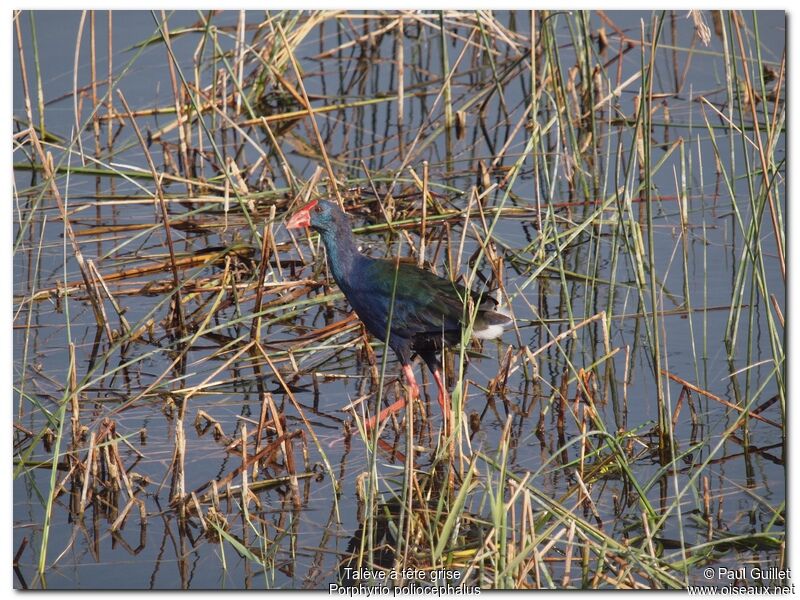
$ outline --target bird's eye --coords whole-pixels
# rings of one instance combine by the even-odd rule
[[[313,212],[318,213],[319,213],[323,210],[322,209],[319,205],[317,205],[313,208]]]

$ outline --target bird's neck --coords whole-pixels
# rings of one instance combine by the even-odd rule
[[[346,287],[353,273],[354,268],[360,256],[353,234],[348,224],[340,223],[334,230],[326,231],[321,236],[326,248],[328,263],[335,280],[340,287]]]

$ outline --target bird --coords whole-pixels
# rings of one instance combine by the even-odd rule
[[[438,388],[437,399],[442,411],[446,432],[450,419],[450,401],[442,375],[442,365],[439,355],[443,348],[458,345],[469,319],[465,304],[471,301],[475,303],[476,313],[472,326],[472,338],[493,339],[499,337],[512,320],[491,296],[472,291],[450,280],[401,260],[374,258],[361,253],[354,237],[349,217],[336,203],[321,198],[311,201],[293,214],[286,224],[287,229],[310,228],[319,233],[326,250],[328,267],[338,286],[369,333],[389,346],[398,358],[409,389],[409,398],[401,398],[366,422],[367,431],[420,396],[412,365],[413,358],[418,355],[430,370]]]

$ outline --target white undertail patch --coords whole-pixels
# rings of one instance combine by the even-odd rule
[[[473,330],[472,337],[478,339],[494,339],[499,337],[503,334],[504,330],[504,325],[494,324],[486,328],[481,330]]]
[[[510,311],[506,306],[498,305],[491,311],[493,312],[507,317],[507,322],[500,324],[493,324],[479,330],[474,329],[472,333],[473,338],[485,340],[494,339],[500,337],[504,332],[506,326],[510,325],[513,321]]]

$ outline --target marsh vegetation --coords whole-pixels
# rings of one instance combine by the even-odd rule
[[[775,12],[447,12],[14,12],[13,138],[14,566],[15,587],[169,589],[326,588],[349,570],[456,572],[464,585],[492,588],[678,588],[709,582],[701,571],[721,565],[784,566],[786,477],[785,248],[785,16]],[[371,434],[362,425],[377,407],[405,393],[396,359],[364,331],[329,275],[318,235],[289,232],[283,224],[296,207],[322,195],[343,203],[363,252],[378,257],[401,256],[451,279],[492,289],[511,310],[516,325],[499,340],[463,345],[444,358],[455,418],[452,436],[444,436],[434,383],[422,370],[422,400]]]

